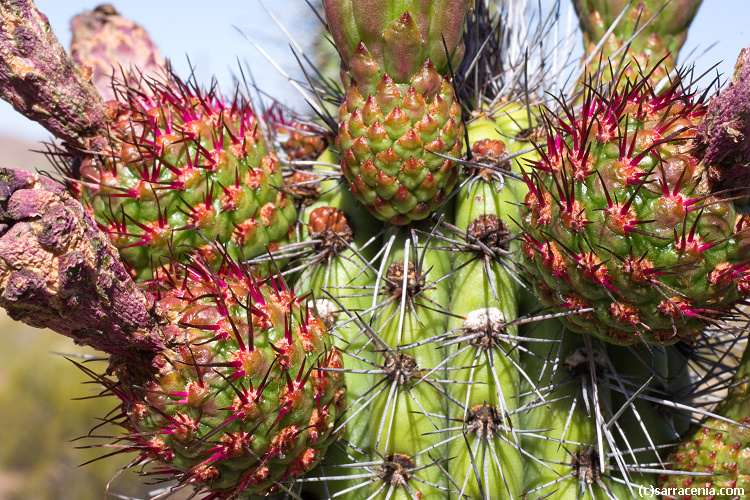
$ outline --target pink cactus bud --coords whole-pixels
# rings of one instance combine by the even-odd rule
[[[112,5],[100,5],[92,11],[87,11],[74,17],[71,21],[72,40],[70,50],[73,61],[77,64],[92,71],[91,81],[105,100],[115,100],[116,96],[112,84],[112,79],[128,81],[134,72],[137,78],[141,75],[147,78],[163,76],[165,63],[149,35],[143,28],[131,21],[122,17]]]

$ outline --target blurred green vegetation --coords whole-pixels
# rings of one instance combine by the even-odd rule
[[[97,354],[93,350],[76,347],[71,340],[47,330],[38,330],[10,320],[2,310],[0,317],[0,500],[100,500],[104,498],[107,483],[121,467],[134,458],[132,454],[106,458],[84,466],[78,465],[112,451],[107,449],[76,449],[76,447],[106,442],[102,440],[83,439],[75,442],[71,441],[88,433],[117,403],[110,397],[77,401],[73,399],[97,395],[98,387],[93,384],[84,385],[88,377],[61,354]],[[148,498],[147,491],[156,487],[143,485],[134,471],[126,471],[110,486],[110,492],[137,498]],[[117,429],[110,426],[95,430],[98,435],[117,435]],[[101,372],[107,368],[106,362],[89,363],[89,367]]]

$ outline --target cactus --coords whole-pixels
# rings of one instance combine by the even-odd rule
[[[90,74],[90,78],[98,93],[107,101],[116,99],[115,89],[112,84],[113,80],[123,81],[127,79],[131,84],[136,84],[140,78],[158,78],[162,76],[165,63],[161,57],[158,49],[144,29],[131,21],[122,17],[112,5],[104,4],[76,16],[70,22],[73,34],[70,51],[73,61]]]
[[[480,2],[325,0],[327,23],[342,58],[344,89],[310,83],[322,103],[339,101],[338,124],[319,107],[321,122],[272,110],[263,116],[170,76],[148,84],[125,75],[114,95],[123,102],[105,104],[68,59],[28,0],[3,3],[0,14],[39,35],[27,39],[0,33],[0,47],[25,58],[35,78],[18,79],[17,57],[0,66],[1,93],[67,143],[57,160],[75,197],[47,178],[10,170],[0,171],[0,302],[16,319],[55,330],[107,353],[111,365],[105,375],[80,365],[117,403],[111,420],[124,430],[114,447],[136,454],[131,464],[170,483],[161,494],[185,488],[214,500],[263,496],[326,499],[580,499],[640,497],[656,484],[699,484],[710,471],[728,471],[741,486],[746,472],[737,452],[743,440],[745,360],[732,383],[738,358],[731,334],[744,335],[748,323],[741,311],[748,289],[744,122],[745,54],[729,87],[711,100],[673,64],[699,1],[673,2],[662,12],[648,1],[625,10],[622,24],[607,34],[625,2],[577,1],[590,61],[621,58],[613,70],[593,65],[574,91],[559,96],[564,74],[547,70],[544,48],[529,40],[549,40],[549,26],[522,35],[512,5]],[[249,232],[242,246],[234,236],[270,203],[284,210],[278,245]],[[258,170],[275,181],[249,204]],[[166,226],[173,229],[159,247],[143,243]],[[710,394],[725,387],[731,395],[719,408]],[[41,81],[46,92],[35,97],[27,89]],[[699,472],[696,461],[721,460]],[[267,244],[275,253],[258,256],[256,249]],[[665,15],[687,5],[681,17]],[[47,95],[66,105],[56,110]],[[699,431],[688,429],[706,416]]]
[[[735,194],[705,183],[702,158],[695,131],[706,112],[701,100],[690,95],[678,77],[670,88],[659,95],[644,83],[615,92],[607,99],[591,93],[585,97],[581,110],[549,126],[546,151],[528,175],[529,192],[523,221],[526,259],[538,293],[545,305],[576,310],[594,308],[587,312],[566,317],[567,326],[619,343],[642,342],[664,344],[697,336],[706,323],[731,314],[732,307],[744,300],[745,261],[744,216],[734,209]]]
[[[748,447],[749,439],[747,423],[750,423],[750,414],[747,407],[748,381],[748,360],[750,356],[747,350],[738,367],[726,398],[716,410],[716,414],[705,421],[669,456],[670,469],[677,472],[666,472],[659,477],[659,485],[666,490],[673,489],[673,492],[664,494],[665,499],[675,499],[680,488],[695,488],[706,492],[693,495],[697,499],[709,498],[709,489],[716,488],[717,494],[712,497],[718,500],[729,500],[736,497],[738,492],[750,488],[750,468],[745,451]],[[683,471],[709,474],[698,477],[679,474]]]
[[[688,29],[703,0],[673,0],[669,2],[646,0],[631,2],[620,0],[575,0],[573,4],[579,17],[590,68],[601,70],[605,79],[622,71],[631,78],[637,77],[639,72],[650,73],[649,79],[654,84],[675,70],[677,56],[687,37]]]
[[[451,159],[459,155],[462,134],[460,112],[448,74],[452,59],[455,66],[462,55],[461,38],[464,13],[468,7],[469,1],[401,2],[397,1],[378,4],[353,1],[325,0],[328,24],[347,72],[344,83],[349,88],[339,111],[340,127],[336,143],[342,155],[342,170],[356,197],[378,218],[398,225],[424,219],[443,202],[456,183],[459,168]]]
[[[288,241],[296,212],[294,205],[281,187],[282,176],[275,153],[269,151],[260,122],[249,102],[241,100],[227,101],[219,94],[211,93],[171,76],[166,83],[145,83],[134,89],[126,87],[122,103],[110,103],[112,121],[109,144],[100,155],[78,155],[72,167],[66,168],[75,191],[80,191],[83,203],[110,237],[136,278],[148,279],[153,264],[159,265],[166,256],[178,257],[186,246],[203,248],[204,255],[216,265],[218,257],[205,242],[221,241],[234,258],[250,258],[275,250],[279,244]]]
[[[282,281],[261,282],[225,255],[226,260],[216,272],[201,258],[187,265],[175,264],[164,271],[153,285],[159,301],[154,305],[170,322],[160,330],[170,341],[170,348],[162,350],[150,363],[158,372],[144,380],[129,380],[130,373],[121,369],[117,381],[95,376],[121,403],[122,427],[131,432],[125,437],[139,456],[134,462],[160,464],[160,473],[169,478],[178,477],[178,486],[191,485],[217,499],[247,497],[277,490],[279,482],[299,475],[313,468],[340,433],[333,424],[346,401],[341,355],[331,344],[321,319],[311,313]]]

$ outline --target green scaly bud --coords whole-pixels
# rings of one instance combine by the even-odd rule
[[[449,75],[452,63],[455,68],[463,53],[461,38],[464,20],[470,1],[379,1],[325,0],[324,4],[330,30],[342,57],[342,81],[348,90],[339,111],[339,134],[336,141],[342,159],[341,168],[354,194],[375,217],[396,224],[406,224],[426,217],[441,205],[456,184],[458,173],[457,164],[450,159],[460,157],[463,125]]]
[[[677,56],[686,39],[689,27],[703,0],[672,0],[668,2],[661,0],[645,0],[637,2],[625,0],[574,0],[574,6],[578,15],[584,38],[584,46],[587,54],[594,52],[598,43],[604,38],[604,44],[600,50],[604,63],[608,58],[615,62],[621,59],[632,68],[625,74],[630,77],[638,75],[629,73],[639,71],[646,73],[653,69],[656,81],[664,77],[670,71],[676,67]],[[630,44],[624,59],[619,51],[626,44]],[[608,29],[617,22],[611,33],[607,35]],[[619,68],[612,66],[615,74]],[[605,78],[610,70],[604,70]],[[591,64],[598,65],[598,59]],[[629,64],[634,59],[637,64]]]

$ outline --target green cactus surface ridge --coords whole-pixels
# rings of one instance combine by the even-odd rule
[[[379,80],[387,73],[396,83],[408,83],[426,60],[430,60],[440,74],[447,74],[451,63],[456,66],[463,54],[463,32],[466,13],[471,4],[471,0],[389,0],[385,1],[361,0],[324,0],[327,23],[346,69],[357,82],[371,93]],[[364,46],[372,59],[364,62],[360,54]]]
[[[733,382],[729,388],[727,396],[715,413],[690,433],[682,444],[669,455],[669,468],[676,472],[666,472],[659,476],[660,487],[673,492],[664,494],[664,498],[670,500],[678,498],[680,489],[694,489],[699,492],[692,497],[696,500],[702,500],[710,498],[717,500],[729,500],[737,498],[737,493],[750,491],[750,419],[748,374],[750,370],[750,356],[747,350],[737,369]],[[692,472],[699,475],[682,474],[678,472]],[[717,492],[713,497],[710,492]]]
[[[575,0],[573,4],[578,15],[587,55],[591,58],[588,65],[591,70],[601,70],[601,76],[606,80],[612,75],[622,71],[632,79],[640,72],[652,71],[651,81],[655,83],[663,79],[676,68],[678,54],[687,37],[688,30],[703,0],[672,0],[665,2],[658,0]]]
[[[614,27],[611,32],[619,42],[629,40],[634,51],[639,52],[647,51],[659,56],[654,50],[659,48],[676,56],[685,42],[689,28],[703,0],[673,0],[666,2],[659,0],[574,0],[573,4],[579,17],[580,24],[585,38],[585,46],[600,41],[619,18],[619,22]]]

